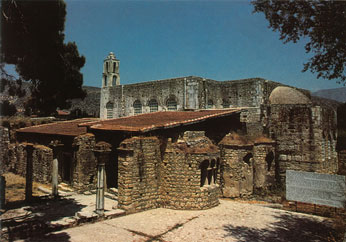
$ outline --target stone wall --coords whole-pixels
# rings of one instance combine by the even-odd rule
[[[41,145],[35,145],[33,151],[32,155],[33,167],[33,179],[34,181],[42,183],[47,184],[51,183],[52,165],[53,155],[53,151],[49,147]]]
[[[275,142],[268,142],[242,143],[238,140],[233,140],[233,142],[226,138],[220,143],[221,156],[222,178],[221,182],[222,194],[225,197],[241,197],[248,196],[254,193],[254,191],[261,190],[266,190],[268,189],[277,183],[276,176],[276,172],[277,166],[275,162]]]
[[[223,197],[241,197],[253,194],[253,186],[254,188],[253,179],[253,145],[231,145],[223,144],[220,145],[221,151],[221,157],[222,177],[221,181],[222,193]]]
[[[346,150],[341,150],[340,152],[339,150],[338,157],[339,167],[338,174],[342,175],[346,175]]]
[[[219,150],[209,139],[205,137],[204,132],[187,132],[173,143],[170,137],[165,143],[162,137],[161,141],[156,137],[135,137],[124,140],[118,149],[118,159],[119,163],[118,170],[118,177],[119,207],[131,213],[132,212],[161,207],[176,209],[205,209],[218,205],[218,197],[220,193],[220,179],[218,174],[219,168]]]
[[[275,161],[275,142],[259,142],[254,144],[253,150],[254,156],[254,189],[260,190],[264,190],[269,188],[277,184],[276,177],[276,173],[278,169],[278,165]]]
[[[37,182],[48,184],[51,182],[51,173],[53,156],[53,152],[49,147],[41,145],[34,145],[32,155],[32,162],[33,180]],[[26,176],[27,162],[27,151],[26,149],[27,143],[17,143],[15,144],[10,144],[9,149],[9,166],[7,167],[7,171],[20,175],[24,177]]]
[[[9,134],[8,128],[7,128],[0,126],[0,175],[6,172],[7,172],[9,164],[9,147],[10,143]]]
[[[160,143],[157,137],[132,137],[134,138],[127,139],[123,141],[118,149],[119,156],[118,159],[118,196],[119,208],[126,210],[128,212],[132,212],[155,208],[160,207],[158,206],[159,194],[159,167],[161,159],[160,150]]]
[[[160,199],[162,207],[177,209],[205,209],[219,205],[218,198],[220,193],[219,156],[219,149],[206,137],[204,131],[186,131],[183,136],[173,143],[171,139],[168,139],[168,143],[164,155],[163,161],[160,168]]]
[[[75,161],[74,159],[73,180],[73,187],[79,190],[86,190],[95,189],[97,182],[96,172],[97,164],[97,160],[93,151],[96,145],[95,136],[92,134],[89,133],[75,137],[73,145]]]
[[[271,117],[269,123],[269,133],[271,138],[277,142],[277,148],[276,152],[280,169],[279,174],[282,181],[284,181],[286,169],[315,172],[328,173],[335,173],[337,166],[337,160],[335,148],[336,140],[334,133],[336,129],[334,117],[332,110],[328,111],[318,107],[313,107],[310,105],[271,105],[270,108]],[[325,137],[328,133],[328,138]]]

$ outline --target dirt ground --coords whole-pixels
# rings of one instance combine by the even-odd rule
[[[15,174],[11,173],[6,173],[2,175],[5,177],[6,183],[6,192],[5,196],[6,204],[18,203],[24,201],[25,199],[25,182],[26,184],[25,178]],[[33,196],[41,196],[46,194],[38,190],[38,187],[44,187],[49,189],[50,187],[49,185],[33,182]]]

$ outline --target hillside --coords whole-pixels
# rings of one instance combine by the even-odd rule
[[[71,108],[67,111],[71,111],[77,109],[84,113],[84,112],[90,116],[99,117],[100,93],[100,88],[96,87],[87,86],[83,86],[83,89],[86,90],[87,94],[86,98],[83,100],[79,99],[75,99],[71,100],[72,104]],[[7,85],[5,88],[0,94],[0,103],[6,100],[15,105],[19,112],[24,112],[24,104],[27,100],[31,94],[30,89],[30,84],[27,82],[23,82],[21,88],[25,90],[25,94],[23,97],[13,96],[9,95],[9,88]]]
[[[345,103],[346,101],[346,87],[342,87],[340,88],[328,89],[324,89],[314,92],[310,93],[314,96],[316,96],[341,102]]]

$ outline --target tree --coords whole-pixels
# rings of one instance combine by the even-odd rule
[[[77,47],[75,43],[64,43],[64,27],[66,12],[66,6],[63,0],[39,0],[35,1],[15,0],[1,0],[2,7],[1,26],[1,62],[16,65],[16,69],[23,80],[31,82],[31,98],[26,105],[33,113],[41,115],[50,115],[58,108],[64,109],[70,107],[69,99],[78,98],[84,98],[86,94],[82,89],[83,77],[79,70],[85,65],[85,58],[79,55]]]
[[[7,100],[6,100],[0,103],[0,116],[14,116],[12,115],[16,114],[17,110],[14,104],[12,104]]]
[[[303,72],[309,70],[313,73],[317,73],[317,78],[336,79],[337,82],[346,84],[346,2],[340,1],[325,1],[307,0],[297,1],[291,0],[287,1],[263,0],[252,1],[254,8],[254,12],[263,12],[266,18],[269,22],[269,26],[272,30],[280,32],[280,39],[286,43],[291,41],[295,43],[306,36],[309,40],[305,46],[306,53],[310,53],[314,55],[304,65]]]

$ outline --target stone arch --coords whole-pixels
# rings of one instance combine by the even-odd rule
[[[177,109],[177,102],[175,96],[170,96],[167,100],[166,102],[167,110],[172,111],[178,110]]]
[[[151,99],[148,103],[149,108],[150,112],[157,112],[158,110],[158,103],[156,99]]]
[[[106,115],[107,119],[109,119],[113,118],[113,112],[114,104],[112,102],[108,102],[106,105]]]
[[[266,155],[265,159],[267,163],[267,170],[270,171],[272,166],[272,164],[274,160],[274,155],[273,151],[271,151]]]
[[[209,160],[205,160],[200,163],[199,168],[201,170],[200,185],[202,187],[207,184],[206,183],[206,182],[208,174]]]
[[[142,112],[142,105],[141,103],[138,99],[134,101],[133,106],[134,110],[134,114],[141,114]]]
[[[214,103],[212,99],[209,99],[207,103],[207,109],[212,109],[214,105]]]
[[[223,99],[222,103],[222,107],[225,108],[229,108],[230,107],[230,103],[228,99]]]

